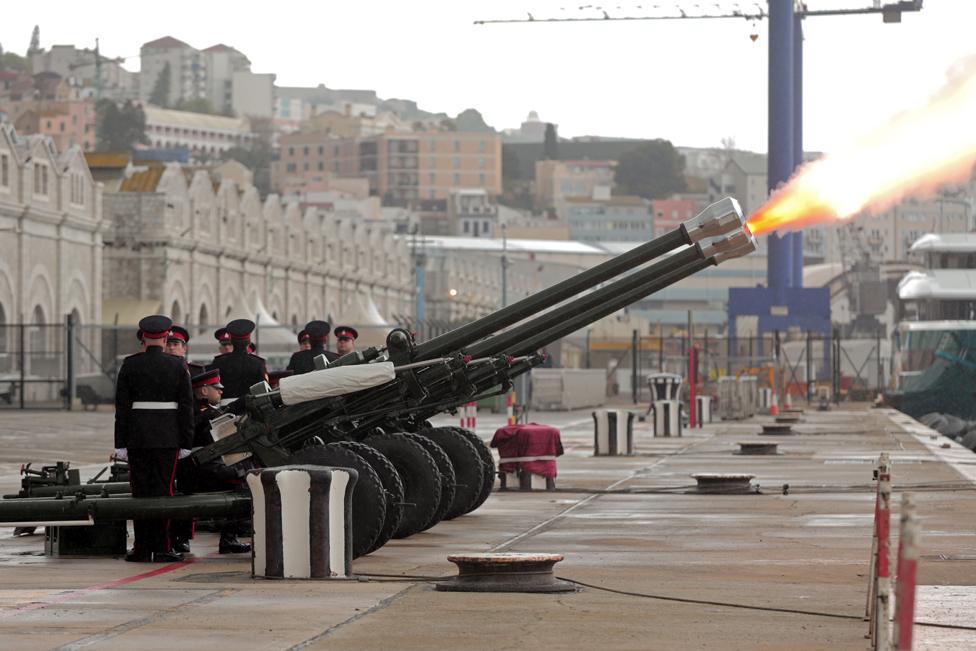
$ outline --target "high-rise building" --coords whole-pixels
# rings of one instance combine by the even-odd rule
[[[160,76],[165,74],[168,65],[169,80],[165,93],[166,105],[173,106],[184,100],[207,98],[209,84],[206,57],[200,51],[186,43],[170,36],[166,36],[143,44],[140,53],[141,60],[140,83],[140,99],[146,102],[152,97]]]

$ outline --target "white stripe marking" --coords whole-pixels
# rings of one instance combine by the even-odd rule
[[[329,496],[329,560],[331,576],[347,577],[346,568],[346,535],[345,496],[350,477],[349,473],[338,469],[332,469],[332,477]]]
[[[252,564],[252,576],[264,576],[266,572],[266,517],[265,496],[259,473],[247,474],[247,483],[251,492],[253,515]]]
[[[309,578],[311,574],[310,560],[310,494],[311,474],[301,470],[285,470],[278,473],[275,478],[281,497],[281,516],[283,571],[283,578]]]

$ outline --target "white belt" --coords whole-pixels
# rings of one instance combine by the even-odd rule
[[[141,401],[132,402],[132,409],[137,410],[174,410],[178,409],[178,402],[163,402]]]
[[[542,456],[528,456],[524,457],[502,458],[499,459],[499,463],[529,462],[532,461],[555,461],[557,456],[551,455],[544,455]]]
[[[230,404],[239,399],[235,397],[231,398],[224,398],[220,400],[219,405],[221,406],[225,406]]]

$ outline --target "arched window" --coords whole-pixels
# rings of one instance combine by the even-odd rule
[[[205,304],[201,304],[199,311],[198,325],[200,326],[201,332],[205,330],[205,326],[209,325],[208,321],[209,317],[207,308]]]
[[[27,356],[31,367],[35,367],[35,363],[48,354],[46,337],[47,333],[45,314],[43,308],[37,304],[32,312],[31,325],[29,331]]]
[[[182,320],[181,316],[182,316],[180,307],[178,301],[174,300],[170,311],[170,315],[172,320],[176,323],[180,323]]]

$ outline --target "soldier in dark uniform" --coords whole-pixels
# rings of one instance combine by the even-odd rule
[[[355,342],[358,338],[358,331],[354,328],[350,326],[337,326],[334,331],[336,339],[336,350],[339,356],[341,356],[355,351]]]
[[[245,319],[238,319],[228,323],[226,329],[232,340],[233,348],[231,352],[216,356],[207,368],[219,370],[224,389],[221,405],[229,404],[238,398],[247,394],[251,386],[262,381],[268,382],[267,368],[264,359],[248,352],[250,336],[255,327],[255,322]]]
[[[117,457],[127,459],[129,466],[130,486],[133,497],[156,497],[172,495],[173,478],[180,449],[190,449],[193,437],[193,399],[189,375],[182,361],[164,353],[163,346],[173,323],[167,316],[155,315],[140,320],[146,351],[126,357],[119,371],[116,384],[115,446]],[[143,562],[172,562],[182,560],[182,555],[171,550],[168,520],[134,520],[134,547],[126,556],[126,561]]]
[[[204,447],[213,443],[210,421],[222,414],[217,408],[221,400],[223,390],[218,369],[198,373],[191,378],[195,399],[195,415],[193,449]],[[186,459],[179,461],[177,469],[177,486],[181,493],[187,494],[230,490],[240,488],[240,482],[237,472],[218,460],[199,466]],[[239,523],[235,521],[228,521],[222,526],[218,552],[221,554],[250,552],[250,545],[240,542],[237,538]],[[193,520],[179,521],[174,550],[181,552],[190,552],[190,541],[194,536]]]
[[[175,324],[171,329],[166,341],[165,352],[171,355],[181,358],[186,366],[191,377],[203,372],[206,369],[204,365],[191,362],[187,359],[188,345],[190,338],[189,332],[184,328]]]
[[[230,353],[233,349],[231,337],[226,328],[221,328],[216,330],[214,335],[216,340],[218,341],[218,354]]]
[[[299,350],[307,350],[311,348],[310,337],[307,330],[303,329],[298,333],[297,338],[299,345]]]
[[[339,357],[335,353],[325,349],[331,327],[326,321],[314,320],[306,324],[305,329],[309,336],[311,345],[309,349],[296,352],[291,357],[286,369],[292,371],[296,375],[315,371],[314,358],[323,354],[330,363]]]

